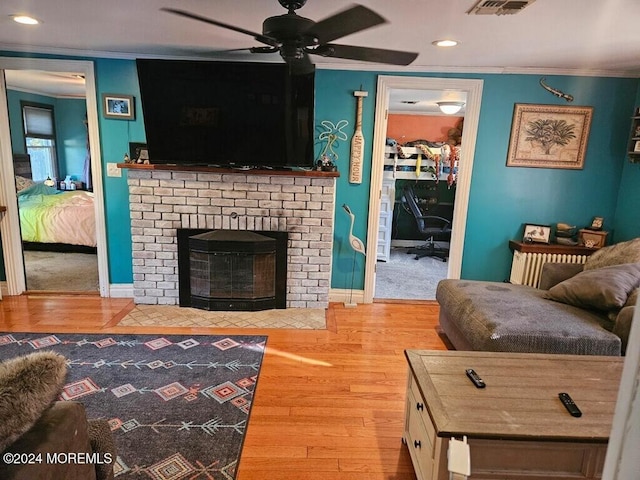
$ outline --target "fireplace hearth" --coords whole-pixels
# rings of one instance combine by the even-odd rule
[[[253,311],[286,307],[286,250],[288,241],[286,232],[266,232],[222,230],[178,229],[178,252],[180,299],[180,305],[208,310],[225,311]]]

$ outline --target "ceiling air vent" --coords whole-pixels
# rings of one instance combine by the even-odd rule
[[[479,15],[503,15],[516,14],[528,6],[535,2],[535,0],[523,0],[519,1],[511,0],[479,0],[471,9],[467,11],[468,14]]]

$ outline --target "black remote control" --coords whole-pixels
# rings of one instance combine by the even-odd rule
[[[565,407],[572,416],[577,417],[581,417],[582,413],[572,399],[568,393],[558,393],[559,398]]]
[[[468,377],[477,388],[485,388],[486,386],[485,382],[482,379],[473,369],[467,369],[465,372]]]

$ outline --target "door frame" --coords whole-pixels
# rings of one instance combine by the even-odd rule
[[[81,73],[85,78],[85,98],[87,113],[89,143],[91,154],[91,164],[95,211],[99,290],[100,296],[109,297],[109,278],[105,214],[103,198],[102,166],[98,120],[98,104],[93,61],[8,57],[0,57],[0,204],[5,205],[7,210],[0,224],[0,233],[2,237],[2,250],[4,257],[8,295],[20,295],[26,291],[26,281],[15,184],[9,118],[4,70],[32,70]]]
[[[395,76],[380,75],[377,84],[370,195],[367,237],[367,253],[365,262],[364,303],[372,303],[375,291],[375,272],[377,257],[376,252],[377,248],[380,208],[380,199],[382,186],[389,100],[390,91],[399,89],[424,90],[452,90],[465,92],[467,96],[464,119],[464,125],[460,155],[461,159],[457,182],[448,268],[448,278],[460,278],[472,171],[484,80],[477,79]]]

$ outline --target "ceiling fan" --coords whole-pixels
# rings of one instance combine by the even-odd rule
[[[329,43],[334,40],[385,23],[385,19],[368,8],[361,5],[354,5],[321,21],[317,22],[298,15],[295,11],[304,6],[307,0],[277,0],[288,12],[284,14],[267,18],[263,23],[262,33],[257,33],[183,10],[171,8],[162,8],[163,11],[249,35],[257,41],[266,45],[247,49],[253,53],[279,53],[294,74],[301,74],[313,71],[313,65],[308,54],[396,65],[408,65],[417,57],[418,53]]]

